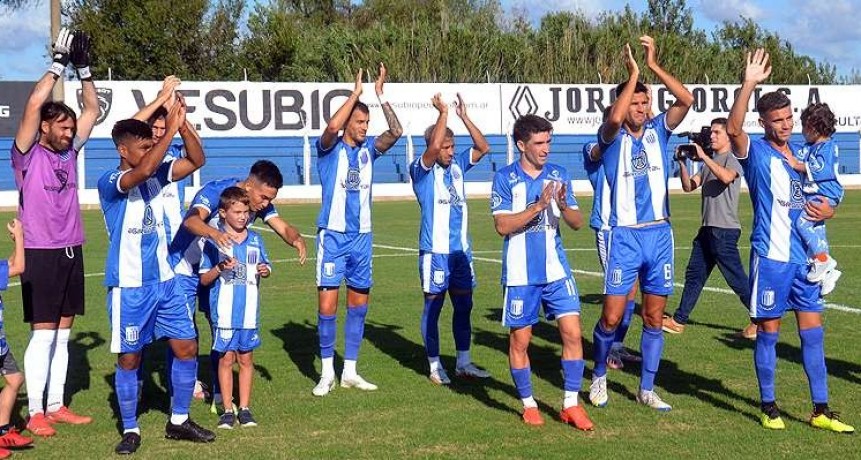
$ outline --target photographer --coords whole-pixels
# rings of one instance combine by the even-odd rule
[[[747,277],[742,266],[737,246],[741,231],[738,215],[738,205],[742,168],[732,152],[726,129],[727,118],[713,119],[707,143],[704,135],[694,136],[695,142],[678,150],[675,159],[679,162],[681,182],[684,192],[690,192],[702,186],[702,225],[693,242],[691,253],[685,276],[685,285],[679,306],[673,316],[664,318],[663,331],[675,334],[682,333],[703,288],[716,264],[728,284],[739,297],[745,308],[749,310],[750,292]],[[690,176],[685,161],[690,157],[683,152],[692,148],[696,156],[690,159],[703,162],[703,166],[698,173]],[[750,323],[740,334],[746,338],[756,338],[756,326]],[[700,144],[705,144],[708,154]]]

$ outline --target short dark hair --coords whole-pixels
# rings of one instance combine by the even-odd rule
[[[259,160],[253,164],[249,173],[249,177],[253,177],[257,181],[265,185],[279,190],[283,184],[283,178],[279,169],[272,161],[266,160]]]
[[[435,124],[429,126],[424,133],[424,137],[426,144],[430,143],[433,136],[434,129],[436,125]],[[445,132],[444,138],[448,139],[454,137],[454,133],[450,128],[446,127]]]
[[[219,209],[228,210],[234,203],[239,202],[245,204],[246,206],[250,206],[250,199],[246,191],[242,188],[236,186],[227,187],[220,195]]]
[[[800,117],[802,124],[817,134],[829,137],[835,133],[836,118],[827,103],[813,103],[803,110]]]
[[[790,106],[792,101],[783,93],[779,91],[774,91],[765,94],[760,97],[756,104],[756,109],[760,117],[764,118],[766,114],[774,110],[782,109]]]
[[[533,134],[548,132],[552,132],[553,128],[552,124],[544,118],[536,115],[529,114],[519,117],[514,123],[512,136],[515,142],[521,141],[525,143],[530,139]]]
[[[166,118],[168,113],[166,108],[164,106],[160,106],[154,111],[152,115],[148,118],[147,123],[151,126],[160,118]]]
[[[710,125],[718,124],[723,126],[725,130],[726,129],[728,124],[728,119],[724,117],[719,117],[712,120],[711,119]]]
[[[46,121],[50,122],[55,121],[61,121],[67,118],[71,118],[76,124],[77,120],[75,112],[67,105],[65,103],[53,101],[48,101],[43,104],[40,109],[40,121]]]
[[[142,121],[134,119],[127,119],[116,122],[111,132],[111,136],[115,145],[118,146],[123,142],[129,138],[146,139],[152,139],[153,136],[151,127],[146,123]]]
[[[364,113],[365,114],[369,114],[369,107],[364,103],[360,101],[357,101],[351,110],[348,118],[352,117],[352,115],[355,111],[359,111]]]
[[[639,81],[637,81],[635,85],[634,94],[640,93],[644,93],[648,94],[649,91],[645,84]],[[617,98],[623,92],[625,88],[628,83],[627,81],[620,83],[614,88],[614,93]]]

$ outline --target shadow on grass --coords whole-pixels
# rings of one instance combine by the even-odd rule
[[[365,327],[365,338],[370,341],[373,345],[422,378],[427,379],[428,369],[426,353],[423,345],[412,341],[399,332],[403,327],[388,324],[374,323],[367,323]],[[467,380],[458,378],[451,371],[452,384],[446,387],[451,391],[472,397],[489,408],[512,414],[520,415],[508,405],[493,398],[489,392],[498,391],[511,395],[516,401],[517,397],[512,385],[506,384],[494,377],[486,379]],[[451,356],[441,356],[442,365],[449,369],[455,369],[455,359]],[[543,406],[542,410],[551,411],[549,407]],[[479,341],[475,338],[474,343],[478,345]],[[433,386],[428,380],[426,385]]]
[[[68,341],[69,353],[69,360],[67,380],[65,390],[66,405],[71,406],[72,399],[78,392],[90,389],[91,383],[91,367],[88,355],[90,351],[98,348],[107,342],[98,332],[77,332],[72,339]]]
[[[319,351],[319,344],[317,332],[317,326],[308,322],[300,323],[292,321],[284,324],[279,328],[269,330],[275,337],[282,341],[282,347],[303,376],[316,383],[320,375],[315,366],[315,362]],[[342,368],[342,361],[336,352],[335,361],[335,369]]]

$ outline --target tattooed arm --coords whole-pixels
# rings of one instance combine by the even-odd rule
[[[387,73],[384,64],[380,62],[379,76],[375,83],[375,87],[377,95],[380,100],[380,104],[387,122],[389,129],[378,136],[375,142],[375,147],[379,152],[384,153],[392,147],[402,135],[403,131],[400,123],[390,104],[383,95],[383,85],[385,81]]]

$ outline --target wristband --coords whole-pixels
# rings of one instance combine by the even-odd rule
[[[80,80],[92,80],[92,75],[89,66],[78,68],[77,67],[77,72]]]
[[[52,73],[58,77],[62,77],[64,71],[66,66],[59,62],[54,61],[50,66],[47,71],[51,73]]]
[[[381,93],[381,94],[378,95],[378,100],[381,106],[389,102],[385,95]]]

